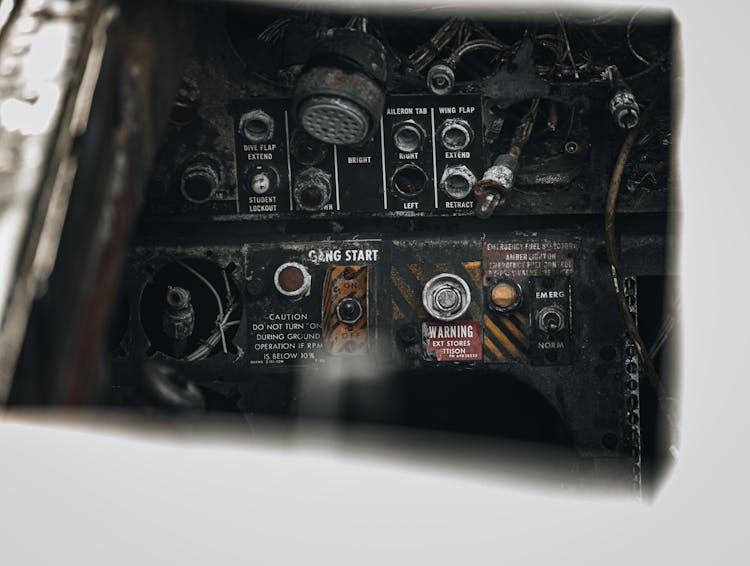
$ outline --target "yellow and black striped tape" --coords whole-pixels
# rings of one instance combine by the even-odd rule
[[[494,363],[512,361],[524,361],[528,359],[528,340],[527,336],[528,326],[528,315],[518,312],[509,315],[493,314],[485,314],[483,318],[484,336],[484,363]]]
[[[422,289],[429,279],[439,273],[453,273],[465,279],[472,289],[472,295],[482,297],[485,293],[482,278],[482,261],[472,261],[453,264],[443,262],[428,264],[407,264],[403,266],[391,266],[392,300],[392,320],[397,321],[412,317],[422,320],[428,318],[421,299]],[[491,313],[482,315],[481,305],[474,301],[468,310],[472,320],[482,321],[484,333],[484,363],[496,363],[528,360],[529,349],[527,336],[529,321],[527,314],[518,311],[509,315]]]

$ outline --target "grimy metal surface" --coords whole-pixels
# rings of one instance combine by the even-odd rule
[[[55,403],[87,403],[99,397],[102,380],[100,370],[111,305],[116,295],[131,228],[154,155],[163,131],[188,44],[187,13],[161,4],[118,7],[83,1],[20,3],[17,23],[23,30],[24,53],[31,55],[39,73],[44,69],[57,73],[45,78],[51,88],[59,89],[59,105],[50,116],[49,130],[30,136],[29,142],[43,143],[34,151],[20,143],[19,132],[10,133],[25,157],[37,160],[33,176],[24,174],[27,180],[40,182],[37,195],[27,194],[35,206],[25,244],[28,256],[20,263],[17,285],[22,294],[10,303],[16,315],[6,318],[4,340],[13,334],[21,347],[10,402]],[[10,361],[14,349],[5,341],[1,353]],[[28,326],[19,318],[27,307]]]
[[[369,30],[386,48],[386,65],[375,81],[385,94],[385,108],[366,140],[349,145],[320,143],[311,134],[328,135],[320,122],[309,132],[296,120],[295,94],[299,81],[314,99],[317,86],[343,100],[324,100],[308,118],[313,121],[331,111],[357,132],[376,105],[351,105],[356,97],[341,87],[342,69],[326,75],[326,67],[348,59],[343,45],[317,68],[308,56],[334,20],[272,12],[253,35],[254,15],[219,7],[204,11],[196,43],[146,197],[143,221],[127,262],[124,306],[113,355],[116,391],[137,390],[144,360],[162,363],[205,391],[219,394],[220,406],[243,412],[347,419],[493,435],[513,430],[515,437],[567,445],[598,468],[639,489],[642,466],[638,367],[616,307],[601,222],[613,160],[624,134],[609,110],[616,64],[642,100],[662,100],[660,110],[645,126],[632,154],[618,202],[619,258],[633,290],[640,276],[665,276],[666,214],[671,196],[668,161],[671,145],[669,51],[648,53],[654,61],[646,70],[632,56],[627,22],[606,27],[569,21],[565,38],[556,20],[537,22],[550,33],[530,32],[526,21],[508,21],[508,28],[447,22],[439,29],[456,32],[455,43],[438,41],[453,69],[449,94],[430,94],[428,66],[442,64],[429,47],[412,50],[410,33],[428,40],[440,23],[355,17],[345,25],[352,38]],[[484,220],[474,216],[472,186],[510,145],[524,116],[532,116],[507,207]],[[160,335],[155,284],[192,285],[197,330],[191,341],[192,357]],[[182,259],[191,265],[214,265],[203,273],[216,289],[216,302],[196,278],[167,276]],[[671,23],[664,19],[636,26],[651,48],[671,33]],[[474,35],[482,36],[485,52],[462,53]],[[506,45],[492,37],[512,29],[520,33]],[[524,392],[532,392],[540,404],[524,402]],[[359,65],[354,56],[346,73]]]
[[[342,295],[362,299],[363,316],[343,334],[358,344],[344,355],[349,362],[374,368],[369,384],[351,382],[346,387],[384,394],[409,382],[401,372],[436,371],[433,384],[422,394],[458,386],[481,396],[488,380],[500,387],[519,382],[539,393],[564,424],[577,453],[615,468],[625,482],[632,476],[633,425],[628,422],[630,391],[622,370],[632,358],[610,289],[606,286],[608,271],[599,251],[601,240],[596,230],[495,231],[469,236],[410,234],[307,235],[280,242],[244,237],[237,244],[138,247],[128,261],[127,292],[130,319],[115,366],[119,385],[126,388],[132,384],[130,371],[144,358],[163,361],[203,387],[242,391],[253,412],[305,414],[305,397],[296,384],[303,377],[308,387],[324,387],[341,362],[342,353],[327,337],[337,322],[331,306],[332,283],[345,273],[367,272],[367,283]],[[163,266],[180,258],[199,258],[229,269],[232,282],[241,293],[241,321],[227,355],[218,347],[204,360],[189,362],[152,351],[143,327],[141,302],[144,289]],[[425,283],[438,273],[454,273],[468,283],[472,300],[465,314],[455,321],[441,322],[427,315],[421,299]],[[524,293],[520,307],[511,313],[500,314],[488,308],[488,286],[499,273],[518,281]],[[291,261],[307,268],[311,278],[309,294],[292,301],[275,289],[273,276],[278,267]],[[566,329],[551,340],[534,323],[544,307],[557,304],[564,312]],[[392,417],[371,407],[367,419],[389,422]]]
[[[669,335],[661,320],[670,210],[672,157],[672,18],[636,12],[623,19],[500,15],[498,20],[369,17],[212,2],[124,3],[17,1],[0,33],[0,230],[7,252],[0,255],[0,403],[93,403],[105,398],[113,404],[164,409],[310,417],[435,429],[565,446],[595,471],[609,470],[640,493],[642,477],[652,463],[659,412],[650,382],[640,380],[641,364],[618,313],[601,221],[614,161],[627,130],[643,119],[621,179],[616,233],[624,296],[644,335]],[[507,183],[510,203],[485,219],[473,211],[482,178]],[[103,353],[110,311],[109,356]],[[130,230],[143,211],[130,247]]]
[[[465,163],[478,179],[491,163],[511,128],[505,127],[492,134],[490,126],[512,121],[508,106],[540,94],[536,87],[523,81],[531,75],[545,86],[540,107],[538,130],[546,132],[539,140],[532,139],[522,158],[511,203],[501,216],[597,214],[603,212],[605,186],[619,132],[608,111],[609,83],[600,76],[578,83],[565,79],[552,84],[535,75],[534,62],[526,49],[524,59],[502,67],[500,75],[474,84],[458,85],[453,93],[440,96],[425,94],[407,78],[389,79],[385,111],[378,131],[358,146],[324,146],[320,164],[335,186],[330,200],[319,210],[303,210],[294,203],[293,187],[296,176],[311,164],[303,164],[288,154],[297,126],[292,107],[292,85],[282,73],[279,80],[262,80],[247,68],[264,64],[256,57],[250,63],[237,54],[237,39],[227,32],[222,8],[203,14],[201,30],[184,79],[201,95],[195,117],[187,123],[174,124],[165,142],[145,204],[145,214],[153,219],[169,217],[227,221],[257,221],[297,218],[355,218],[363,212],[382,218],[471,215],[471,198],[450,199],[438,186],[447,165]],[[661,154],[671,146],[671,116],[665,111],[643,139],[643,151],[634,157],[633,173],[617,207],[624,212],[665,212],[670,204],[667,175]],[[191,202],[180,193],[180,179],[186,166],[197,159],[214,162],[221,182],[212,197],[205,203]],[[241,136],[238,121],[244,112],[263,107],[274,120],[273,140],[252,144]],[[474,135],[470,147],[454,152],[434,143],[434,135],[446,119],[466,118]],[[399,198],[390,187],[396,167],[407,163],[424,170],[426,187],[414,198]],[[426,135],[421,150],[410,152],[393,149],[393,126],[406,120],[414,120]],[[249,190],[248,181],[259,168],[273,167],[279,183],[274,190],[257,194]],[[309,54],[301,50],[312,40],[306,37],[292,42],[282,56],[301,65]],[[668,89],[656,66],[637,78],[648,89]],[[664,33],[669,34],[672,28],[660,21]],[[398,64],[389,59],[389,73]]]
[[[104,10],[102,1],[82,1],[59,5],[52,2],[20,2],[3,30],[0,57],[3,78],[0,82],[0,103],[3,109],[0,125],[0,185],[2,196],[0,207],[0,233],[5,244],[4,252],[0,257],[0,403],[4,403],[8,397],[17,360],[27,327],[29,314],[35,295],[45,284],[53,267],[79,156],[73,150],[73,138],[86,132],[91,103],[107,41],[108,28],[117,13],[114,9]],[[70,134],[58,135],[61,130]]]

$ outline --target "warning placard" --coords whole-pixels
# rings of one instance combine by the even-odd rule
[[[319,362],[324,360],[318,354],[323,348],[320,324],[317,320],[309,320],[308,313],[270,313],[261,321],[251,323],[249,330],[251,363],[280,364],[284,363],[307,362]]]
[[[482,348],[483,340],[481,323],[472,321],[441,322],[426,322],[422,324],[422,336],[424,351],[427,358],[439,361],[480,361],[482,357]]]
[[[577,243],[572,241],[565,241],[542,238],[530,238],[522,240],[485,241],[483,252],[485,277],[498,277],[504,275],[519,277],[524,277],[534,275],[548,275],[556,273],[571,274],[574,269],[574,253],[577,248]]]

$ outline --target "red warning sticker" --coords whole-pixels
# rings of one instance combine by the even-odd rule
[[[422,324],[422,338],[425,355],[429,359],[440,361],[481,361],[483,342],[482,326],[480,322],[465,321],[439,323],[433,322],[426,322]]]

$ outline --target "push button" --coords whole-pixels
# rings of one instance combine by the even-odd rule
[[[288,262],[279,266],[274,275],[274,283],[278,292],[292,300],[298,300],[309,294],[311,283],[311,277],[309,272],[305,266],[295,262]]]
[[[489,308],[497,312],[506,313],[514,311],[520,306],[523,298],[522,290],[519,284],[511,280],[497,280],[489,289]]]

